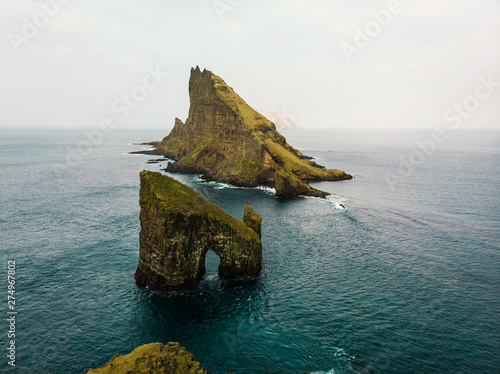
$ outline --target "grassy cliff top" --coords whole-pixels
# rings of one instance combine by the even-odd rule
[[[266,147],[270,154],[277,157],[284,162],[284,167],[301,178],[307,179],[324,178],[329,178],[342,175],[343,171],[332,169],[324,169],[312,166],[310,162],[300,158],[296,154],[283,146],[288,146],[283,136],[276,131],[275,125],[269,120],[251,107],[229,86],[218,76],[209,71],[204,71],[205,74],[210,74],[212,83],[216,91],[218,97],[224,102],[237,114],[241,117],[246,126],[250,129],[257,140]]]
[[[150,188],[152,192],[160,201],[161,207],[168,212],[185,214],[186,215],[203,215],[215,220],[221,221],[238,231],[242,236],[251,237],[257,234],[249,228],[241,221],[235,218],[191,188],[166,175],[145,170],[140,173],[141,181],[141,188],[144,187]]]
[[[114,355],[109,362],[97,368],[87,370],[84,374],[141,374],[152,373],[177,374],[210,374],[212,373],[203,368],[193,355],[188,352],[178,343],[171,343],[165,345],[158,343],[153,343],[140,346],[134,349],[131,353],[124,355]]]

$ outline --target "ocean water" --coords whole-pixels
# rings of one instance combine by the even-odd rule
[[[0,135],[1,277],[2,348],[7,347],[7,261],[16,260],[16,368],[8,366],[5,348],[0,361],[0,373],[79,373],[107,362],[114,353],[126,354],[138,345],[153,342],[179,341],[207,368],[217,374],[233,371],[239,374],[306,373],[500,373],[500,131],[448,131],[447,140],[434,147],[429,144],[430,132],[361,132],[305,130],[283,132],[290,143],[325,166],[339,168],[356,175],[352,181],[314,183],[316,187],[333,193],[328,199],[307,198],[277,199],[272,190],[240,188],[214,183],[204,183],[195,175],[173,175],[240,219],[245,205],[251,205],[263,218],[263,271],[256,280],[232,281],[217,277],[218,257],[210,251],[207,257],[207,273],[200,286],[185,292],[163,294],[135,286],[133,276],[138,260],[139,172],[144,169],[161,170],[167,162],[147,163],[155,157],[127,153],[146,148],[131,143],[161,139],[168,131],[120,131],[104,135],[101,143],[90,148],[83,131],[1,131]],[[424,140],[426,155],[414,142]]]

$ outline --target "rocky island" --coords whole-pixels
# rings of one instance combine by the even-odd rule
[[[140,175],[140,243],[139,264],[135,274],[136,283],[154,290],[167,291],[183,290],[194,286],[198,283],[205,272],[205,257],[208,250],[213,250],[220,258],[219,275],[230,278],[248,278],[257,276],[260,272],[262,259],[262,245],[260,237],[261,227],[261,217],[250,207],[245,207],[243,221],[236,219],[192,189],[170,177],[157,172],[143,171]]]
[[[143,345],[134,349],[131,353],[124,355],[115,354],[108,363],[94,369],[89,369],[83,374],[144,374],[148,373],[169,374],[212,374],[211,372],[202,367],[195,357],[184,348],[177,343],[170,342],[166,345],[159,343],[154,343]]]
[[[190,108],[188,117],[185,123],[176,117],[174,127],[171,132],[154,150],[146,153],[164,155],[176,161],[168,165],[166,171],[173,172],[202,174],[205,179],[223,182],[238,186],[254,187],[262,185],[276,188],[276,196],[289,197],[301,195],[324,197],[329,194],[310,187],[308,181],[334,181],[352,179],[351,175],[336,169],[328,169],[319,165],[288,144],[285,139],[276,129],[275,124],[252,108],[219,77],[207,70],[200,71],[198,67],[192,69],[189,84]]]

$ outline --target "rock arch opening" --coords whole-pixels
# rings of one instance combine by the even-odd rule
[[[204,269],[202,270],[205,276],[210,276],[219,275],[220,257],[216,252],[211,249],[207,249],[205,253],[203,261],[204,263]]]

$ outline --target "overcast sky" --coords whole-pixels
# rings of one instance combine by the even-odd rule
[[[427,128],[453,126],[459,115],[464,128],[500,128],[500,0],[403,0],[399,1],[357,0],[197,0],[188,1],[147,0],[0,0],[0,126],[20,128],[96,128],[103,118],[112,118],[120,128],[171,128],[175,117],[186,119],[189,105],[188,84],[190,67],[198,65],[220,76],[252,107],[277,111],[289,115],[300,127],[347,128]],[[150,70],[159,70],[155,82]],[[135,93],[128,102],[122,97]],[[455,104],[465,105],[460,110]]]

